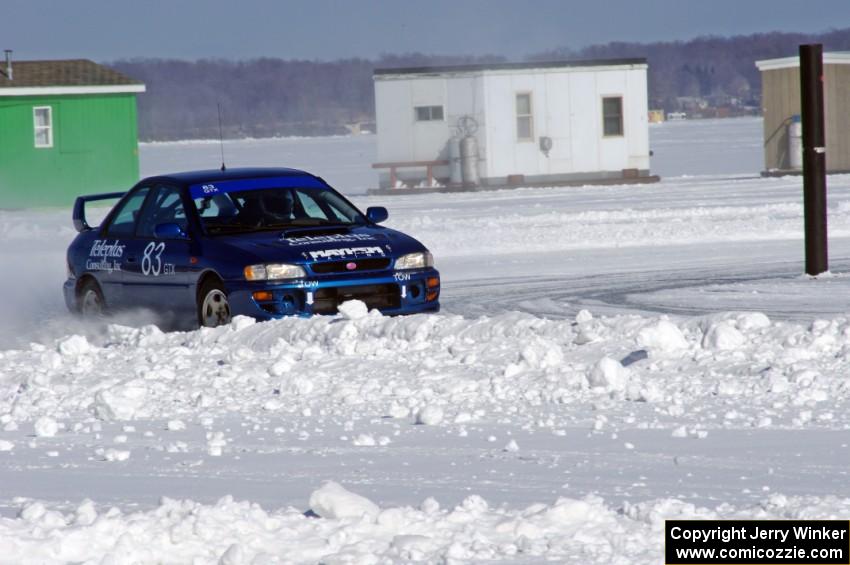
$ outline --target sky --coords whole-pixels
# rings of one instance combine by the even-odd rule
[[[819,32],[850,25],[850,0],[789,1],[785,0],[574,0],[430,0],[426,1],[384,0],[341,1],[221,0],[2,0],[1,49],[13,49],[18,59],[87,57],[99,61],[141,57],[193,59],[212,58],[242,59],[266,56],[271,57],[328,60],[355,56],[375,59],[382,54],[420,52],[432,54],[478,55],[495,53],[515,60],[532,53],[563,47],[575,49],[592,44],[620,41],[646,42],[692,38],[701,35],[732,35],[771,31]]]

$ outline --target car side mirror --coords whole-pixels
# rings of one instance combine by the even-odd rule
[[[388,210],[384,207],[369,207],[366,214],[369,221],[375,223],[379,223],[385,221],[388,217]]]
[[[188,239],[186,232],[176,223],[162,223],[155,225],[154,234],[157,239]]]

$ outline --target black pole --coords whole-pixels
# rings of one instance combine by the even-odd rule
[[[824,96],[822,46],[817,44],[799,46],[801,93],[801,107],[803,154],[804,208],[806,267],[806,273],[813,276],[828,271],[827,212]]]

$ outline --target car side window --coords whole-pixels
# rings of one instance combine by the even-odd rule
[[[327,207],[336,217],[339,221],[346,222],[353,222],[357,218],[353,215],[347,215],[343,210],[342,204],[338,197],[337,197],[331,193],[326,193],[323,197],[323,202]]]
[[[327,216],[315,199],[303,191],[297,190],[297,196],[306,216],[311,218],[327,220]]]
[[[137,221],[142,207],[150,191],[149,187],[144,187],[137,190],[125,200],[113,218],[107,230],[107,235],[111,237],[131,237],[134,235]]]
[[[221,219],[231,218],[237,215],[237,208],[227,194],[214,194],[193,199],[199,214],[202,218],[223,218]]]
[[[155,229],[158,224],[169,223],[174,223],[180,226],[185,232],[188,228],[188,223],[179,188],[168,186],[158,186],[153,196],[148,202],[143,211],[140,218],[136,235],[145,238],[155,238]]]

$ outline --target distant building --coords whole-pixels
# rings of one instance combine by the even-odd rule
[[[790,172],[800,171],[802,166],[800,113],[801,107],[799,57],[793,57],[757,61],[756,66],[761,71],[762,85],[762,108],[764,119],[764,144],[765,174],[784,174]],[[824,70],[825,124],[826,142],[826,164],[828,173],[850,172],[850,81],[850,53],[833,52],[823,54]]]
[[[385,189],[391,187],[481,186],[485,187],[565,184],[591,182],[629,182],[658,179],[650,176],[647,89],[647,66],[645,58],[612,60],[538,62],[410,68],[380,69],[374,73],[378,143],[376,168],[380,170],[380,186]]]
[[[139,178],[136,94],[145,91],[145,85],[115,71],[87,60],[13,61],[7,52],[6,63],[0,62],[0,208],[27,205],[69,205],[78,194],[129,188]]]

